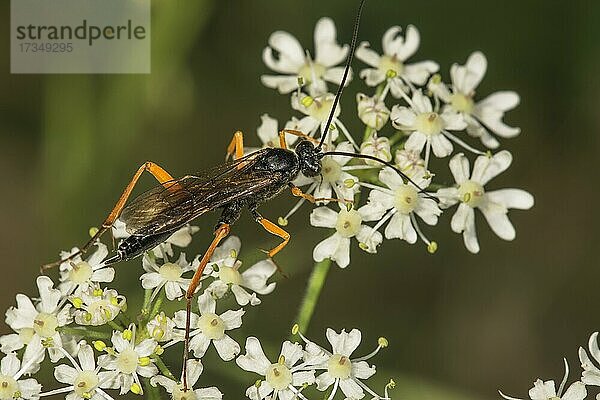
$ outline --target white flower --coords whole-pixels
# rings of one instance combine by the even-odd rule
[[[364,140],[360,147],[360,152],[361,154],[373,156],[388,162],[391,161],[392,158],[389,140],[387,137],[378,137],[377,133],[373,132],[366,140]],[[368,165],[377,167],[381,167],[382,165],[379,161],[365,159],[364,162]]]
[[[293,109],[299,111],[305,115],[296,123],[305,130],[301,131],[311,137],[315,137],[318,130],[322,135],[334,102],[335,95],[330,93],[326,93],[314,96],[310,96],[303,93],[293,93],[291,99],[291,104]],[[329,145],[338,138],[338,128],[343,131],[347,138],[349,135],[345,127],[338,118],[341,112],[341,106],[338,104],[335,110],[331,124],[330,131],[327,136],[326,144]]]
[[[155,339],[156,341],[161,342],[167,342],[179,337],[179,334],[176,330],[176,325],[174,320],[166,316],[164,312],[161,312],[148,322],[146,328],[148,335]],[[179,340],[183,340],[182,336]]]
[[[487,60],[482,52],[474,52],[469,57],[465,65],[454,64],[450,71],[452,85],[449,87],[433,78],[429,84],[429,89],[437,96],[447,103],[449,108],[456,112],[460,112],[467,123],[467,132],[474,137],[479,137],[484,145],[490,148],[497,148],[500,143],[488,132],[490,131],[501,137],[510,138],[517,136],[520,132],[520,128],[507,126],[503,121],[504,113],[516,107],[520,101],[518,94],[512,91],[500,91],[492,94],[475,104],[475,90],[481,81],[486,72],[487,66]]]
[[[151,385],[156,386],[158,384],[164,387],[166,391],[170,394],[173,400],[221,400],[223,395],[217,387],[201,388],[185,392],[183,389],[183,384],[161,375],[153,377],[150,381]],[[187,365],[187,375],[188,385],[192,387],[195,385],[203,371],[203,366],[200,360],[188,360]]]
[[[359,188],[357,177],[347,172],[348,171],[359,169],[368,169],[373,167],[364,165],[352,166],[347,166],[352,157],[333,155],[328,155],[321,160],[321,174],[315,177],[306,177],[302,175],[295,179],[294,184],[300,187],[310,185],[303,191],[308,194],[312,194],[316,198],[336,198],[341,200],[352,201]],[[348,142],[342,142],[336,146],[335,151],[349,152],[354,153],[353,146]],[[322,201],[321,204],[325,204],[329,201]],[[299,201],[303,202],[304,198]]]
[[[348,46],[341,47],[337,42],[334,22],[329,18],[321,18],[316,24],[314,33],[315,55],[314,61],[295,38],[287,32],[277,31],[269,37],[269,46],[263,50],[263,59],[266,65],[274,71],[284,75],[263,75],[260,80],[265,86],[276,89],[283,94],[291,92],[299,86],[298,77],[302,77],[302,85],[308,85],[309,92],[313,95],[327,92],[327,86],[326,81],[338,84],[341,80],[344,68],[335,66],[343,62],[347,56]],[[279,57],[274,56],[276,51]]]
[[[285,341],[282,346],[280,354],[276,363],[272,363],[265,355],[258,339],[250,336],[246,341],[246,354],[239,356],[235,362],[244,370],[257,373],[265,378],[258,384],[250,386],[246,391],[246,395],[253,400],[267,399],[274,400],[290,400],[296,397],[307,400],[301,393],[299,387],[313,384],[315,380],[314,370],[302,370],[303,364],[297,364],[303,356],[303,349],[299,344]]]
[[[9,353],[0,360],[0,400],[27,399],[39,399],[41,390],[41,385],[34,379],[20,379],[25,373],[30,373],[29,366],[25,364],[22,366],[20,361],[16,354]]]
[[[106,246],[100,242],[95,242],[97,249],[85,262],[80,255],[71,260],[60,265],[60,283],[58,287],[64,295],[70,295],[78,289],[85,290],[97,283],[107,283],[113,281],[115,274],[114,268],[106,266],[103,261],[108,254],[108,250]],[[60,257],[64,259],[79,251],[76,247],[69,252],[61,252]]]
[[[41,346],[46,347],[53,363],[57,361],[64,356],[57,348],[62,347],[63,341],[57,329],[70,323],[72,319],[70,315],[70,304],[65,304],[65,299],[59,289],[54,289],[52,280],[46,276],[39,276],[36,281],[40,296],[39,301],[35,305],[27,296],[20,294],[16,295],[17,308],[11,307],[6,313],[6,323],[17,333],[4,336],[0,338],[1,349],[5,354],[17,350],[27,345],[23,359],[27,360],[34,358],[39,362],[44,361],[45,351],[38,351]]]
[[[379,350],[387,345],[387,340],[381,338],[376,349],[366,356],[353,359],[349,358],[361,343],[361,332],[357,329],[353,329],[349,332],[342,330],[339,334],[328,327],[326,335],[332,347],[332,352],[328,351],[301,335],[302,339],[306,342],[305,368],[313,368],[326,370],[316,378],[317,390],[324,391],[333,385],[332,391],[329,398],[333,398],[339,386],[346,398],[353,399],[362,399],[365,395],[365,390],[376,399],[382,398],[366,386],[361,380],[367,379],[376,373],[375,366],[371,366],[365,361],[373,357]]]
[[[461,130],[465,128],[466,124],[460,114],[449,109],[440,114],[433,109],[430,99],[419,90],[413,91],[411,107],[399,106],[394,106],[391,113],[391,117],[394,127],[411,133],[404,146],[405,150],[420,152],[425,148],[426,152],[426,167],[428,163],[430,149],[432,149],[436,157],[445,157],[451,154],[453,150],[453,146],[448,138],[455,139],[455,137],[447,131],[452,130]]]
[[[594,332],[589,339],[588,345],[590,356],[587,353],[581,346],[579,349],[579,356],[583,370],[581,381],[585,384],[588,385],[600,386],[600,369],[594,364],[593,360],[600,365],[600,350],[598,344],[598,332]]]
[[[400,36],[401,28],[397,26],[392,27],[386,31],[382,40],[383,56],[369,48],[369,42],[363,42],[356,51],[356,57],[372,67],[363,70],[359,73],[368,86],[375,86],[388,79],[392,95],[399,98],[403,92],[403,83],[421,85],[425,84],[430,75],[439,69],[438,64],[432,61],[426,61],[410,64],[406,64],[407,59],[411,57],[418,49],[420,42],[419,31],[410,24],[407,28],[405,37]]]
[[[145,254],[142,261],[144,270],[148,271],[140,277],[143,289],[154,289],[151,298],[151,302],[164,286],[167,297],[171,301],[182,297],[190,284],[191,279],[182,277],[183,274],[194,269],[186,260],[184,253],[181,253],[179,258],[175,263],[166,261],[160,267],[153,258],[149,254]]]
[[[103,325],[110,321],[114,320],[126,305],[126,300],[124,296],[118,294],[116,290],[107,288],[103,289],[89,287],[86,291],[81,291],[69,298],[75,309],[73,313],[74,317],[76,323],[84,326],[88,325],[95,326]]]
[[[379,180],[387,186],[387,188],[371,185],[367,186],[373,188],[369,195],[369,202],[365,207],[375,214],[380,213],[380,220],[375,229],[389,221],[384,233],[387,239],[399,238],[412,244],[416,242],[418,233],[429,246],[430,242],[422,234],[418,226],[415,215],[420,217],[427,225],[435,225],[441,212],[435,200],[431,199],[427,193],[420,192],[412,183],[406,184],[398,173],[390,168],[386,167],[379,172]],[[426,188],[430,183],[430,177],[425,169],[417,169],[410,179],[421,188]]]
[[[114,331],[111,340],[114,347],[105,349],[108,354],[100,356],[98,360],[98,365],[107,370],[111,371],[111,375],[103,387],[114,389],[120,389],[120,394],[124,394],[130,391],[136,394],[142,394],[143,392],[139,376],[150,378],[157,375],[158,371],[151,356],[154,352],[157,346],[157,342],[153,339],[145,339],[136,345],[135,330],[135,326],[132,326],[123,332]]]
[[[278,269],[271,259],[262,260],[253,265],[240,274],[239,270],[242,264],[237,258],[241,246],[241,242],[239,238],[235,236],[230,236],[223,244],[216,249],[207,268],[214,280],[207,288],[206,292],[210,293],[216,298],[223,298],[230,290],[235,297],[237,303],[242,306],[249,304],[253,306],[262,303],[256,294],[266,295],[272,292],[276,286],[275,282],[266,284],[269,279]]]
[[[281,146],[280,145],[278,124],[277,120],[271,117],[267,114],[263,114],[261,117],[261,124],[257,129],[257,134],[263,145],[263,147],[272,147],[276,148]],[[287,122],[285,126],[285,129],[297,130],[304,133],[309,132],[312,125],[308,126],[303,126],[297,118],[292,118],[292,120]],[[298,139],[298,136],[290,134],[286,134],[286,142],[288,146],[292,146]]]
[[[383,100],[378,96],[370,97],[362,93],[357,93],[357,107],[358,115],[362,122],[369,127],[373,128],[377,131],[381,130],[388,120],[390,115],[390,111],[386,106]]]
[[[479,247],[475,227],[475,216],[474,209],[478,208],[483,214],[491,228],[500,238],[509,241],[514,239],[516,235],[515,230],[507,215],[509,208],[528,209],[534,205],[534,198],[530,193],[519,189],[502,189],[489,192],[484,191],[484,186],[492,179],[507,169],[512,161],[512,155],[507,151],[501,151],[492,157],[480,156],[476,160],[471,175],[469,171],[469,161],[461,152],[450,160],[450,168],[458,187],[439,189],[437,195],[441,201],[441,206],[446,208],[460,202],[458,208],[451,221],[451,227],[454,232],[463,234],[464,242],[467,249],[473,253],[478,253]]]
[[[41,394],[47,396],[68,393],[65,397],[66,400],[81,400],[90,399],[95,400],[112,399],[112,397],[102,390],[103,384],[110,379],[111,372],[99,372],[101,367],[96,367],[94,352],[91,346],[83,344],[78,353],[78,357],[79,363],[69,356],[69,358],[73,366],[63,365],[56,366],[54,375],[58,382],[68,384],[69,386]]]
[[[210,293],[206,292],[198,297],[198,304],[200,315],[191,312],[190,321],[190,335],[191,339],[188,347],[193,351],[196,358],[202,358],[206,352],[211,342],[212,342],[220,357],[225,361],[230,361],[238,355],[240,351],[240,347],[238,343],[225,333],[227,331],[238,328],[242,325],[242,317],[245,313],[243,309],[235,310],[229,310],[219,315],[216,314],[216,302]],[[185,329],[186,323],[186,310],[175,312],[174,321],[178,328]],[[182,339],[180,338],[164,346],[167,347]]]
[[[363,224],[363,221],[368,221],[376,219],[377,214],[369,214],[369,209],[362,207],[357,210],[354,209],[348,210],[343,206],[339,213],[327,207],[318,207],[311,212],[310,219],[311,225],[319,227],[331,228],[335,228],[336,232],[331,236],[320,242],[315,248],[313,252],[313,257],[315,261],[320,262],[327,258],[333,260],[342,268],[348,267],[350,260],[350,242],[352,237],[356,237],[362,249],[371,253],[375,253],[377,247],[382,241],[382,234],[368,226]]]
[[[564,359],[565,369],[565,374],[557,392],[553,380],[545,381],[538,379],[534,382],[534,386],[529,391],[529,396],[531,400],[583,400],[587,395],[587,391],[583,382],[577,381],[572,384],[564,391],[568,377],[569,369],[566,359]],[[522,400],[509,396],[505,395],[501,392],[499,392],[501,396],[508,400]]]

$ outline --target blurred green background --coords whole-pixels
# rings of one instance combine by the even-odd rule
[[[380,37],[390,25],[416,24],[423,40],[415,60],[433,59],[439,62],[446,80],[451,62],[463,63],[472,50],[483,50],[489,61],[488,73],[479,89],[480,96],[505,88],[519,91],[523,103],[506,118],[523,129],[520,137],[502,142],[516,156],[512,168],[488,187],[522,187],[536,195],[536,206],[529,212],[511,213],[519,237],[510,244],[495,237],[480,217],[478,227],[482,253],[471,256],[463,246],[461,237],[449,231],[449,212],[430,233],[441,246],[433,257],[421,245],[409,246],[399,241],[386,241],[377,256],[368,256],[354,247],[351,266],[344,271],[333,267],[308,334],[324,343],[324,328],[362,327],[366,354],[382,335],[391,343],[374,361],[379,371],[374,389],[380,392],[390,376],[399,382],[393,397],[428,399],[498,399],[497,389],[525,398],[536,377],[561,381],[563,355],[571,362],[573,380],[579,377],[577,350],[600,325],[598,282],[598,180],[600,64],[600,1],[394,1],[368,1],[359,36],[380,50]],[[283,121],[291,117],[289,98],[260,85],[259,76],[268,72],[260,57],[270,33],[281,28],[293,33],[311,50],[314,24],[321,15],[334,17],[340,40],[347,44],[356,7],[355,1],[178,1],[154,0],[152,19],[152,73],[148,75],[10,75],[9,70],[9,2],[3,0],[0,76],[0,169],[2,176],[0,203],[1,311],[13,305],[16,292],[35,294],[34,280],[42,263],[55,259],[58,251],[85,241],[88,228],[101,222],[136,168],[145,160],[154,160],[177,176],[222,162],[224,150],[236,128],[245,131],[248,145],[258,145],[255,131],[261,114],[267,112]],[[243,330],[233,334],[242,343],[245,336],[254,335],[273,345],[287,336],[312,265],[311,250],[324,234],[308,227],[307,207],[288,225],[294,239],[278,259],[292,278],[281,280],[275,293],[264,298],[264,305],[247,313]],[[218,385],[228,398],[240,398],[244,388],[256,379],[253,375],[227,372],[208,356],[201,386]],[[243,239],[243,252],[251,255],[275,242],[245,216],[234,230]],[[193,242],[192,250],[199,253],[206,244],[217,215],[210,215],[197,222],[204,229]],[[364,87],[354,82],[342,102],[350,129],[361,126],[355,118],[353,92]],[[295,202],[286,194],[263,208],[264,215],[277,218]],[[117,271],[136,280],[141,268],[137,261]],[[117,289],[127,291],[127,283],[121,276]],[[147,188],[155,183],[145,177],[140,185]]]

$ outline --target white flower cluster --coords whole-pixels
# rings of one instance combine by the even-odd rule
[[[443,210],[458,205],[450,224],[453,232],[462,233],[467,250],[476,253],[480,250],[475,229],[475,210],[479,209],[494,232],[503,240],[514,240],[515,231],[507,215],[510,208],[530,209],[535,201],[528,192],[517,189],[487,190],[487,183],[510,166],[513,157],[506,149],[495,152],[478,150],[466,142],[478,137],[484,146],[496,150],[500,144],[496,137],[510,138],[519,134],[521,129],[508,126],[503,121],[504,113],[517,106],[520,97],[513,91],[500,91],[481,99],[475,92],[486,72],[487,60],[481,52],[471,54],[464,65],[454,64],[450,70],[450,83],[444,83],[438,73],[439,65],[432,61],[410,62],[421,42],[418,30],[409,24],[403,36],[401,27],[395,26],[385,32],[382,41],[383,54],[376,53],[366,41],[358,46],[355,57],[369,66],[358,73],[368,88],[374,88],[374,94],[357,93],[357,116],[365,127],[358,143],[341,120],[341,108],[336,108],[326,142],[326,149],[372,156],[393,164],[403,175],[379,162],[337,155],[323,157],[321,175],[314,178],[301,177],[294,183],[316,198],[338,198],[342,206],[338,209],[327,208],[325,200],[311,213],[310,221],[313,226],[335,229],[335,233],[317,245],[313,253],[315,262],[330,258],[343,268],[349,265],[351,241],[354,237],[362,250],[374,254],[384,239],[401,239],[412,244],[420,238],[432,253],[437,249],[437,243],[428,239],[419,224],[436,225]],[[272,34],[262,56],[265,64],[279,75],[263,75],[263,84],[291,97],[292,108],[302,114],[300,118],[292,117],[283,128],[299,130],[313,137],[321,136],[335,98],[328,83],[340,83],[343,69],[340,65],[347,55],[348,47],[337,44],[334,22],[323,17],[314,28],[315,58],[289,33],[279,31]],[[471,171],[468,157],[459,151],[449,159],[449,168],[456,181],[452,185],[434,182],[437,175],[431,168],[432,158],[444,159],[454,154],[456,145],[476,157]],[[264,114],[257,132],[264,146],[278,146],[278,121]],[[303,198],[279,223],[285,225],[288,219],[301,205]],[[292,144],[298,138],[287,134],[288,143]],[[370,191],[363,194],[361,203],[361,188]]]
[[[144,272],[139,279],[146,294],[143,307],[133,316],[127,308],[126,298],[115,290],[101,286],[113,281],[116,270],[103,264],[109,252],[104,244],[97,242],[95,251],[85,260],[78,256],[60,266],[60,282],[57,288],[49,276],[37,277],[39,296],[32,299],[22,293],[16,296],[17,306],[6,311],[6,322],[14,333],[0,337],[0,349],[5,355],[1,362],[0,379],[0,399],[31,399],[63,393],[67,399],[112,399],[111,390],[118,390],[119,395],[131,393],[142,395],[160,385],[175,399],[192,398],[208,400],[221,399],[222,393],[215,387],[195,389],[186,396],[181,383],[163,363],[161,356],[168,348],[183,341],[186,321],[184,294],[199,263],[199,256],[189,263],[183,251],[175,259],[172,245],[185,248],[198,228],[186,226],[162,244],[144,255],[141,262]],[[237,258],[241,245],[240,240],[233,235],[216,250],[202,278],[205,287],[197,297],[197,313],[192,311],[190,350],[195,358],[188,361],[188,384],[194,385],[203,369],[201,360],[211,344],[223,361],[232,361],[240,352],[240,345],[228,333],[242,326],[243,306],[261,304],[258,296],[272,293],[276,283],[267,283],[277,269],[272,260],[263,260],[245,269]],[[47,356],[55,366],[54,377],[63,387],[45,392],[35,379],[22,377],[37,373]],[[173,301],[183,309],[168,316],[161,310],[165,301]],[[223,308],[232,307],[217,312],[217,302]],[[115,235],[123,237],[117,227]],[[63,258],[73,253],[62,252]],[[233,301],[220,301],[230,297]]]
[[[299,334],[305,346],[287,341],[283,343],[278,357],[273,362],[266,357],[258,339],[252,336],[247,339],[245,348],[246,354],[239,356],[235,362],[244,370],[256,373],[262,377],[246,390],[246,395],[252,400],[260,400],[264,399],[275,400],[308,399],[302,392],[315,384],[317,391],[329,391],[328,399],[333,399],[339,389],[346,399],[362,399],[368,393],[374,399],[388,399],[387,389],[394,385],[392,380],[387,386],[384,396],[380,396],[367,386],[363,381],[374,375],[376,371],[375,366],[369,365],[367,361],[389,344],[385,338],[380,338],[375,350],[363,357],[350,358],[361,342],[361,332],[357,329],[353,329],[349,332],[343,330],[339,333],[327,328],[326,335],[332,350],[322,347],[303,336],[295,325],[292,334]]]
[[[581,379],[567,386],[569,371],[569,367],[566,359],[564,359],[565,373],[557,392],[554,380],[545,381],[538,379],[534,382],[534,386],[528,392],[530,400],[584,400],[588,395],[587,387],[592,386],[600,386],[600,348],[598,342],[598,337],[599,333],[595,332],[590,337],[588,343],[589,354],[583,347],[579,347],[579,357],[582,369]],[[499,392],[504,399],[511,400],[522,400],[517,398],[509,396]],[[597,394],[596,399],[600,398],[600,394]]]

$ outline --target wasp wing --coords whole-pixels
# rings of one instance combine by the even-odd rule
[[[279,175],[264,171],[255,171],[252,167],[265,150],[260,150],[256,152],[234,161],[220,165],[198,174],[186,176],[176,180],[168,182],[149,190],[139,196],[123,209],[120,218],[125,224],[128,233],[141,235],[158,234],[173,231],[195,218],[209,211],[216,209],[229,203],[249,196],[279,179]]]

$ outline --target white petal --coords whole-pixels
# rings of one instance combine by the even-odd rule
[[[150,356],[154,351],[156,349],[157,343],[154,339],[145,339],[137,345],[135,347],[135,352],[141,357],[143,357]]]
[[[336,225],[338,217],[338,213],[331,209],[327,207],[318,207],[311,212],[310,217],[310,224],[317,227],[334,228]]]
[[[556,397],[556,393],[554,381],[548,381],[544,382],[539,379],[534,382],[534,387],[529,390],[529,395],[532,400],[547,400]]]
[[[385,230],[385,235],[387,239],[399,238],[407,241],[407,242],[412,244],[416,242],[417,238],[417,234],[413,226],[409,215],[400,213],[396,213],[392,218],[388,224]]]
[[[362,337],[361,332],[357,329],[352,329],[349,333],[343,330],[338,334],[332,329],[328,328],[326,332],[326,336],[332,347],[334,354],[340,354],[349,357],[359,345]]]
[[[424,61],[405,65],[402,73],[402,77],[415,84],[421,86],[423,86],[431,75],[439,70],[439,65],[432,61]]]
[[[514,240],[516,233],[514,228],[507,216],[507,210],[502,204],[494,203],[488,200],[479,206],[487,221],[492,230],[501,238],[509,241]]]
[[[334,254],[330,258],[337,263],[340,268],[344,268],[348,266],[350,262],[350,238],[344,238],[340,236],[341,239],[339,240],[338,245]],[[338,235],[337,233],[332,236]],[[313,251],[316,252],[317,248]]]
[[[453,149],[452,142],[442,134],[438,134],[431,137],[431,146],[434,153],[436,157],[442,158],[448,156],[452,153]]]
[[[295,365],[297,361],[301,359],[303,355],[303,351],[302,347],[297,343],[292,343],[289,341],[285,341],[282,345],[280,354],[285,357],[285,364],[290,368]]]
[[[102,268],[93,272],[91,279],[91,281],[96,282],[111,282],[114,280],[115,272],[114,268],[110,267],[105,267],[107,268]]]
[[[361,399],[365,396],[363,390],[353,379],[349,378],[347,379],[340,380],[340,385],[339,383],[340,388],[346,397],[352,399]]]
[[[476,160],[473,169],[471,179],[485,186],[490,180],[506,170],[512,164],[512,157],[511,153],[505,150],[502,150],[490,158],[486,156],[479,156]]]
[[[260,300],[257,298],[255,293],[250,294],[243,288],[238,285],[231,285],[231,292],[233,293],[237,303],[243,307],[249,303],[254,306],[260,304]]]
[[[210,344],[211,340],[202,333],[199,333],[193,337],[190,341],[189,348],[193,351],[195,358],[202,358],[206,352]]]
[[[360,71],[360,77],[365,80],[366,85],[372,87],[376,86],[380,83],[384,81],[386,77],[384,73],[378,69],[371,68],[367,68]]]
[[[78,357],[80,365],[83,370],[95,370],[96,366],[95,365],[95,358],[93,348],[89,345],[84,345],[79,349]]]
[[[220,315],[225,327],[225,330],[230,330],[238,328],[242,325],[242,316],[246,313],[242,308],[238,310],[229,310]]]
[[[409,137],[404,146],[406,150],[421,153],[427,141],[427,136],[420,132],[414,131]]]
[[[21,363],[16,354],[10,353],[3,357],[0,363],[0,371],[2,375],[9,376],[15,376],[19,371]]]
[[[73,384],[77,377],[78,373],[76,369],[70,366],[62,364],[56,367],[54,373],[55,377],[59,382],[69,384]]]
[[[500,111],[506,112],[518,106],[520,99],[519,95],[513,91],[500,91],[492,94],[488,96],[476,104],[479,106],[486,107],[490,107]]]
[[[273,261],[269,259],[265,259],[260,261],[253,265],[241,274],[243,287],[244,286],[260,294],[269,294],[275,289],[276,283],[274,282],[267,285],[268,279],[276,273],[277,267]]]
[[[443,121],[445,130],[462,130],[466,128],[467,124],[463,118],[462,114],[446,110],[440,116]]]
[[[367,252],[372,254],[377,252],[377,247],[383,240],[383,236],[379,231],[375,230],[371,227],[366,225],[362,225],[359,231],[356,236],[359,243],[363,243],[367,246],[363,250]]]
[[[240,356],[235,360],[239,367],[247,371],[254,372],[264,376],[267,369],[271,364],[265,355],[258,339],[254,337],[247,338],[245,348],[246,354]]]
[[[324,73],[323,78],[326,81],[334,83],[338,85],[340,84],[344,73],[345,67],[335,67],[329,69]],[[353,77],[353,71],[351,68],[348,73],[346,82],[345,87],[349,84]]]
[[[423,94],[421,90],[416,90],[413,94],[412,98],[413,106],[414,110],[418,113],[425,113],[432,112],[433,110],[430,98]]]
[[[318,262],[322,261],[327,258],[331,258],[335,253],[340,245],[340,241],[343,239],[342,236],[336,233],[331,236],[318,243],[313,252],[313,259]]]
[[[280,94],[286,94],[290,93],[298,88],[298,79],[297,75],[261,75],[260,80],[263,85],[270,88],[277,89]]]
[[[520,128],[508,126],[502,121],[505,112],[515,107],[519,102],[519,96],[514,92],[498,92],[489,96],[476,104],[473,110],[473,114],[485,125],[492,131],[500,136],[508,138],[517,136],[520,132]]]
[[[230,257],[232,253],[239,254],[241,246],[241,240],[236,236],[230,236],[215,250],[212,256],[210,261],[214,263],[228,258]]]
[[[295,37],[286,32],[281,31],[277,31],[270,35],[269,42],[270,47],[265,48],[263,52],[263,60],[267,66],[273,70],[281,73],[292,74],[297,73],[300,67],[304,64],[305,59],[304,51],[302,47]],[[279,53],[279,58],[276,60],[273,49]]]
[[[240,347],[238,343],[230,337],[228,335],[224,335],[221,339],[213,340],[213,343],[220,357],[225,361],[229,361],[235,358],[240,352]]]
[[[261,117],[261,125],[257,129],[257,134],[263,144],[267,144],[271,142],[275,142],[278,138],[278,125],[277,120],[271,117],[267,114],[263,114]]]
[[[50,278],[46,276],[39,276],[36,281],[39,291],[41,300],[40,307],[41,311],[50,314],[55,312],[62,295],[60,291],[56,289],[53,289],[54,284]]]
[[[315,381],[315,372],[316,371],[313,370],[309,371],[302,371],[294,372],[292,375],[292,385],[295,386],[311,385],[316,382]]]
[[[171,301],[182,297],[184,293],[179,283],[177,282],[167,282],[165,285],[165,290],[167,299]]]
[[[341,47],[337,42],[336,37],[336,29],[333,20],[329,18],[321,18],[316,24],[314,33],[315,49],[315,60],[319,63],[327,67],[333,66],[343,62],[347,55],[348,51],[348,46]]]
[[[581,382],[577,381],[570,385],[566,391],[561,398],[561,400],[584,400],[587,395],[587,391],[585,385]]]
[[[489,201],[494,203],[501,204],[508,209],[512,208],[526,210],[531,208],[534,204],[534,197],[529,193],[520,189],[501,189],[485,193]]]
[[[359,379],[368,379],[377,372],[374,366],[370,366],[366,361],[356,362],[352,363],[352,375]]]
[[[208,293],[204,292],[206,293],[204,293],[198,297],[198,302],[199,310],[201,315],[209,313],[214,314],[216,310],[216,302],[212,296]]]
[[[487,66],[487,61],[482,52],[474,52],[469,57],[465,65],[463,66],[453,65],[451,69],[451,75],[454,86],[463,94],[470,95],[475,89],[478,86],[486,72]]]
[[[328,373],[330,372],[324,372],[316,378],[317,388],[318,390],[323,391],[327,390],[330,386],[334,384],[335,379]]]
[[[462,153],[458,153],[450,159],[449,166],[456,183],[461,184],[468,180],[470,176],[470,170],[469,161],[467,157]]]
[[[142,287],[145,289],[152,289],[157,287],[163,284],[163,279],[161,275],[159,273],[155,272],[148,272],[139,277],[142,282]]]
[[[196,389],[194,392],[198,398],[198,400],[222,400],[223,396],[223,395],[219,390],[218,388],[214,387],[208,387],[210,388],[206,388]]]
[[[470,252],[474,253],[479,253],[479,246],[476,235],[475,220],[475,214],[473,209],[464,203],[461,203],[451,220],[451,227],[454,232],[458,233],[462,232],[465,245]]]
[[[362,61],[372,67],[377,68],[379,65],[381,58],[379,54],[370,48],[368,42],[362,42],[356,50],[355,53],[356,58]]]

